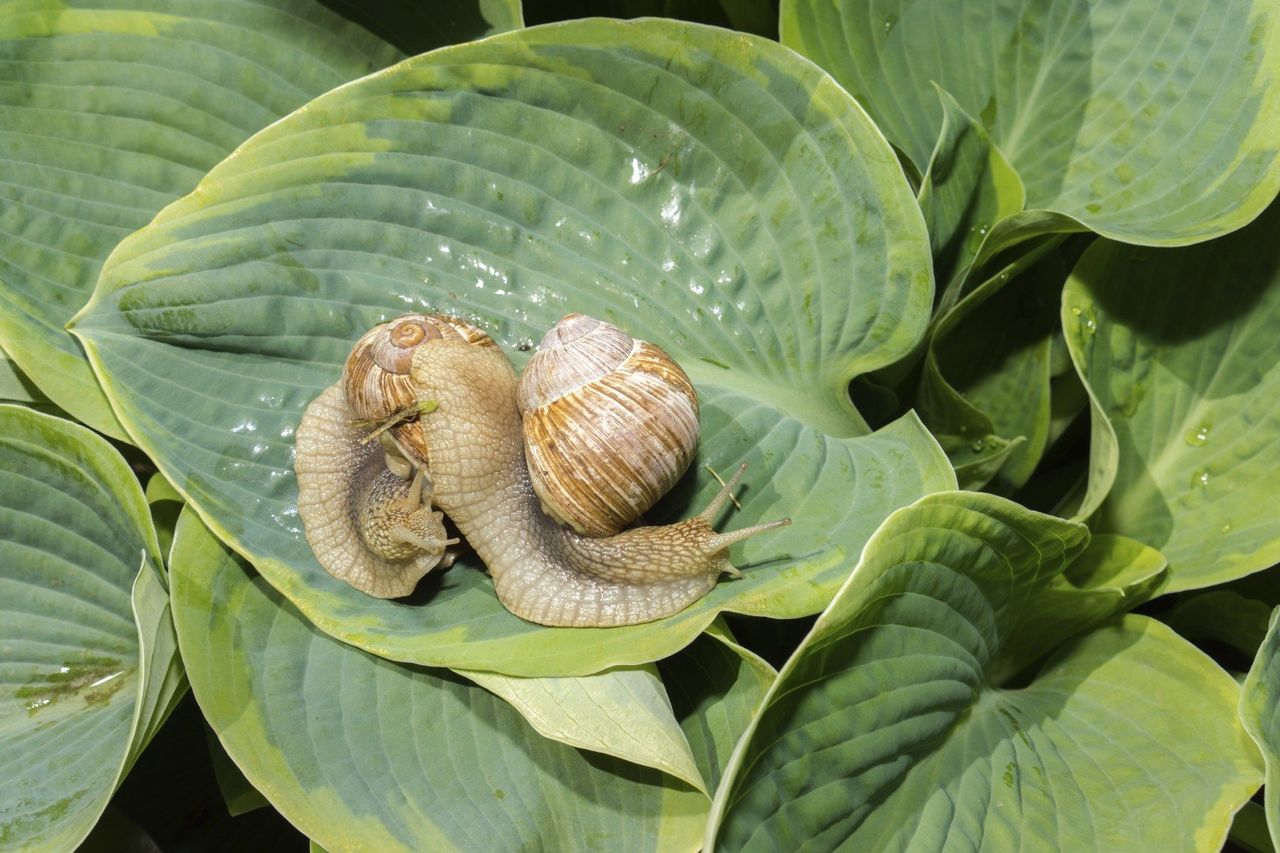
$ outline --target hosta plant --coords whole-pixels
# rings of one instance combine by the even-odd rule
[[[571,4],[103,0],[2,0],[0,21],[0,549],[0,849],[311,844],[326,849],[1015,849],[1267,849],[1280,826],[1274,789],[1275,607],[1280,604],[1280,257],[1273,243],[1280,216],[1280,7],[1274,0],[1209,3],[825,0],[613,4],[603,19]],[[700,406],[700,441],[691,467],[645,518],[658,525],[696,514],[745,461],[740,507],[714,522],[727,530],[787,516],[792,524],[733,546],[740,572],[672,616],[624,627],[543,627],[511,614],[474,553],[429,574],[408,597],[371,598],[322,569],[298,511],[297,432],[306,406],[339,378],[352,344],[370,327],[408,312],[454,315],[488,334],[520,370],[549,327],[579,311],[662,346],[686,371]]]

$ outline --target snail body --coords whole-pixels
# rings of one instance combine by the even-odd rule
[[[742,468],[700,515],[671,525],[637,527],[603,536],[587,536],[547,515],[530,473],[524,425],[517,402],[517,375],[507,358],[482,332],[481,336],[400,332],[409,361],[408,382],[396,382],[396,399],[376,401],[383,411],[416,413],[393,442],[431,482],[430,500],[446,513],[486,565],[501,603],[516,616],[544,625],[600,627],[641,623],[676,613],[711,590],[722,573],[739,574],[728,558],[730,544],[790,522],[786,519],[728,533],[716,533],[712,524],[742,472]],[[345,468],[363,479],[351,492],[371,496],[405,478],[392,472],[384,475],[367,457],[360,468],[349,463]],[[352,413],[330,389],[312,404],[313,408],[328,396],[351,429]],[[299,427],[298,454],[299,486],[303,482],[304,429]],[[403,318],[378,328],[389,334],[405,327]],[[379,538],[365,529],[354,539],[366,544]],[[304,514],[308,538],[319,558],[321,554]],[[398,528],[393,544],[400,548],[406,538]],[[354,351],[346,373],[363,355]],[[668,464],[679,467],[675,481],[689,462]],[[591,483],[587,467],[576,474]],[[440,537],[424,537],[433,548]],[[361,341],[367,349],[372,332]],[[379,516],[366,510],[366,520]],[[323,556],[320,563],[333,572]],[[349,434],[334,437],[348,442]]]
[[[297,431],[295,470],[299,486],[298,510],[312,548],[330,574],[375,597],[391,598],[408,595],[425,574],[446,560],[446,547],[459,541],[446,536],[441,512],[432,510],[425,469],[388,454],[379,442],[364,441],[368,433],[354,426],[341,386],[332,385],[311,403]]]
[[[675,613],[709,592],[722,573],[738,574],[726,552],[734,542],[788,522],[776,522],[719,535],[710,524],[728,497],[732,481],[700,515],[672,525],[634,528],[609,537],[588,538],[544,515],[525,466],[521,422],[515,402],[515,375],[504,355],[451,341],[436,341],[419,349],[414,358],[413,376],[420,393],[438,401],[438,408],[423,419],[420,426],[431,457],[436,499],[483,560],[493,578],[498,598],[515,615],[540,624],[564,626],[613,626],[645,622]]]

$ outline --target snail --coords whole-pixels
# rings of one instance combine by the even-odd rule
[[[299,508],[307,536],[322,565],[333,574],[327,549],[333,536],[318,528],[314,536],[308,516],[332,520],[317,509],[329,499],[318,494],[303,495],[303,471],[315,467],[309,454],[331,459],[355,454],[352,444],[365,448],[361,463],[346,462],[349,484],[339,488],[327,480],[328,489],[349,507],[361,507],[359,495],[373,494],[368,481],[393,477],[424,489],[415,513],[434,502],[453,522],[490,571],[498,599],[512,613],[534,623],[559,626],[613,626],[648,622],[680,611],[712,589],[721,574],[739,575],[727,556],[732,543],[790,523],[785,519],[719,534],[712,525],[745,470],[744,464],[698,516],[669,525],[633,527],[601,536],[587,536],[544,512],[560,502],[538,496],[527,459],[539,460],[548,448],[526,448],[514,367],[486,334],[457,320],[433,315],[410,315],[377,327],[360,340],[348,360],[344,385],[329,388],[309,406],[298,431]],[[600,331],[603,323],[571,314],[549,333],[539,350],[549,352]],[[360,526],[379,516],[366,506],[361,511],[345,510],[353,530],[343,531],[345,547],[379,538]],[[374,409],[395,424],[391,438],[374,449],[366,423]],[[695,447],[682,447],[658,470],[659,479],[674,481],[686,467]],[[679,366],[661,372],[686,386],[693,410],[692,442],[684,425],[673,430],[696,445],[696,396]],[[416,572],[445,541],[439,534],[423,537],[421,555],[410,560]],[[649,486],[613,490],[641,498],[626,514],[639,515],[652,503]],[[537,379],[519,394],[528,411],[543,403]],[[400,372],[406,363],[408,380],[368,376],[369,365]],[[413,469],[412,480],[389,469],[388,464]],[[374,349],[394,350],[393,358],[373,356]],[[407,540],[397,522],[393,541]],[[551,438],[560,433],[577,427],[560,423]],[[641,364],[644,384],[655,371]],[[580,376],[585,373],[575,362],[567,370]],[[407,498],[397,497],[399,519]],[[343,445],[343,450],[324,445],[326,439]],[[576,472],[586,478],[591,463]],[[612,338],[604,348],[620,349]],[[607,529],[627,522],[607,521]]]

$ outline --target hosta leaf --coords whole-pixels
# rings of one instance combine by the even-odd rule
[[[541,845],[556,849],[690,849],[700,831],[707,807],[706,796],[659,773],[544,739],[501,699],[449,672],[395,664],[338,642],[315,629],[290,603],[226,551],[190,510],[179,521],[173,576],[175,620],[196,699],[225,747],[250,780],[284,816],[327,849],[510,849]]]
[[[1261,751],[1266,764],[1266,784],[1264,790],[1266,817],[1273,845],[1280,849],[1280,630],[1276,629],[1280,621],[1280,608],[1272,613],[1267,633],[1245,680],[1240,705],[1240,713],[1244,726]]]
[[[1094,443],[1087,495],[1080,514],[1092,513],[1091,529],[1129,535],[1159,549],[1169,559],[1171,591],[1217,584],[1280,562],[1280,520],[1274,511],[1275,473],[1280,463],[1280,272],[1274,262],[1273,242],[1280,223],[1280,205],[1273,205],[1259,220],[1239,232],[1201,246],[1153,251],[1100,241],[1081,257],[1063,294],[1062,321],[1076,366],[1092,397]]]
[[[310,0],[241,0],[213,3],[202,0],[5,0],[0,3],[0,315],[0,341],[43,392],[77,418],[116,437],[126,438],[76,342],[63,327],[89,297],[103,260],[121,238],[147,223],[164,205],[194,188],[199,178],[251,134],[318,94],[402,57],[395,48]],[[403,4],[398,12],[373,15],[388,30],[421,17]],[[503,5],[489,0],[452,1],[446,18]],[[491,27],[464,30],[443,27],[436,36],[450,41],[483,35]],[[508,12],[502,23],[518,24]]]
[[[325,96],[259,135],[113,254],[94,300],[76,324],[130,430],[169,479],[242,554],[324,631],[386,656],[419,663],[524,675],[579,675],[667,656],[696,636],[721,609],[794,617],[822,609],[870,532],[893,509],[954,482],[935,443],[912,415],[869,435],[848,398],[849,379],[908,353],[923,331],[930,302],[928,244],[920,214],[890,148],[845,92],[816,68],[776,44],[691,24],[595,20],[534,28],[428,54]],[[372,600],[324,574],[313,558],[297,519],[292,436],[306,402],[338,378],[349,346],[368,326],[410,309],[440,310],[476,321],[517,357],[569,310],[601,316],[667,348],[690,371],[702,405],[702,444],[691,474],[654,514],[656,522],[688,514],[719,488],[702,463],[726,472],[749,460],[743,507],[732,526],[789,515],[795,524],[734,550],[746,574],[664,623],[624,629],[541,629],[508,615],[472,562],[429,580],[410,603]]]
[[[918,197],[929,230],[935,261],[935,275],[943,287],[973,263],[992,223],[1019,213],[1025,205],[1025,193],[1020,180],[982,126],[960,106],[950,94],[934,86],[944,109],[938,138],[927,165]]]
[[[1280,25],[1274,0],[1222,4],[1211,0],[1194,0],[1166,8],[1151,0],[1004,0],[983,4],[960,0],[782,0],[781,40],[831,71],[868,110],[889,138],[923,171],[944,121],[932,84],[940,85],[972,116],[980,120],[1025,185],[1027,207],[1060,213],[1116,240],[1178,246],[1231,231],[1258,215],[1280,188],[1275,140],[1280,131],[1280,92],[1274,84],[1280,62]]]
[[[120,779],[167,714],[183,686],[160,568],[159,549],[142,493],[128,465],[106,441],[77,424],[14,406],[0,406],[0,633],[0,764],[6,771],[0,782],[0,847],[72,849],[92,828]]]
[[[171,548],[174,530],[184,502],[182,497],[165,478],[161,473],[154,473],[147,482],[144,494],[150,509],[153,525],[156,531],[162,553],[168,554]]]
[[[1124,617],[1071,639],[1026,681],[1029,642],[1054,643],[1073,615],[1081,628],[1127,604],[1120,595],[1101,608],[1108,583],[1145,583],[1151,567],[1140,546],[1114,542],[1090,556],[1084,526],[1033,513],[1000,498],[972,492],[929,496],[890,517],[868,544],[858,567],[781,672],[761,712],[734,754],[713,808],[712,831],[723,849],[835,848],[937,850],[981,844],[996,849],[1216,849],[1224,839],[1233,814],[1260,781],[1256,754],[1233,714],[1240,690],[1225,672],[1162,624],[1142,617]],[[1034,631],[1051,609],[1058,622],[1045,638]]]
[[[211,729],[206,729],[208,752],[217,786],[227,810],[232,817],[248,813],[269,805],[268,801],[247,779],[243,773],[226,752],[221,743]]]
[[[707,786],[714,791],[738,739],[746,729],[777,673],[767,662],[736,642],[721,618],[716,620],[705,633],[675,655],[660,662],[659,666],[676,714]]]
[[[1191,594],[1168,612],[1160,615],[1161,619],[1189,641],[1202,645],[1207,641],[1222,643],[1250,657],[1255,655],[1266,634],[1272,610],[1271,605],[1227,588],[1217,588]]]
[[[6,354],[0,350],[0,401],[23,403],[47,402],[47,400]]]
[[[1050,349],[1059,325],[1059,295],[1068,271],[1060,258],[1045,248],[1030,252],[970,292],[934,324],[916,402],[922,415],[956,466],[961,486],[974,489],[989,485],[992,491],[1009,493],[1028,481],[1046,446],[1050,429],[1051,403]],[[989,457],[1002,449],[997,466],[983,466],[971,471],[974,459]]]
[[[661,679],[652,665],[616,669],[581,677],[522,678],[465,670],[459,673],[508,702],[541,735],[572,746],[611,755],[633,763],[661,770],[706,793],[706,782],[675,716]]]

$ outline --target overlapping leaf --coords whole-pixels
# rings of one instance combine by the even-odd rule
[[[708,789],[714,792],[736,743],[746,729],[777,674],[767,662],[736,642],[722,620],[716,620],[707,631],[679,653],[661,662],[660,669],[674,709]]]
[[[75,324],[129,430],[179,490],[279,589],[326,632],[394,659],[520,675],[571,675],[660,658],[687,644],[722,609],[788,617],[821,610],[872,529],[894,508],[955,482],[936,445],[913,416],[868,436],[846,393],[850,377],[895,360],[915,345],[930,305],[928,243],[918,209],[890,148],[855,103],[828,77],[777,44],[677,22],[583,22],[535,28],[425,55],[325,96],[259,135],[113,253],[93,302]],[[336,378],[353,339],[377,321],[414,309],[452,313],[478,323],[517,356],[569,310],[595,314],[666,347],[692,375],[702,403],[702,443],[695,471],[657,511],[657,521],[686,514],[718,488],[699,462],[727,471],[749,460],[744,506],[731,525],[789,515],[794,526],[734,549],[746,574],[669,621],[626,629],[541,629],[503,611],[487,579],[468,564],[431,579],[410,601],[370,600],[326,575],[314,561],[296,514],[292,436],[305,403]]]
[[[1276,0],[1231,3],[1197,0],[1166,7],[1152,0],[1003,0],[978,4],[965,0],[783,0],[781,40],[827,68],[864,104],[888,137],[924,172],[944,118],[932,85],[940,85],[970,115],[979,120],[1025,184],[1027,208],[1057,212],[1119,241],[1179,246],[1225,233],[1256,217],[1280,188],[1276,140],[1280,132],[1280,23]],[[987,243],[1011,239],[993,231]],[[1051,225],[1054,230],[1073,230],[1066,221]]]
[[[1051,415],[1050,347],[1058,327],[1058,296],[1068,271],[1060,259],[1041,245],[978,286],[933,325],[916,401],[919,411],[953,461],[962,488],[981,488],[994,479],[992,490],[1008,493],[1027,482],[1049,439]]]
[[[707,783],[675,716],[661,679],[652,665],[619,668],[583,677],[520,678],[473,671],[461,671],[467,678],[505,700],[541,735],[571,746],[608,754],[635,764],[658,769],[707,794]]]
[[[198,180],[248,136],[313,97],[403,56],[395,48],[310,0],[241,0],[213,3],[202,0],[112,0],[106,4],[76,0],[6,0],[0,3],[0,314],[0,339],[21,367],[53,401],[96,429],[125,438],[79,347],[62,327],[89,297],[103,260],[121,238],[145,224],[164,205],[194,188]],[[434,15],[433,31],[422,33],[413,9],[361,7],[367,22],[406,37],[423,49],[519,25],[518,3],[470,0],[450,3],[447,15]]]
[[[1147,589],[1162,566],[1147,548],[1117,540],[1089,550],[1084,526],[1037,514],[989,494],[949,493],[929,497],[891,516],[868,544],[859,566],[778,676],[761,713],[740,744],[718,793],[708,839],[727,849],[788,849],[792,847],[939,850],[979,844],[997,849],[1216,849],[1224,839],[1233,814],[1259,784],[1258,758],[1232,713],[1240,691],[1226,673],[1163,625],[1139,616],[1110,621],[1061,645],[1027,682],[1027,667],[1064,637],[1132,604],[1125,595]]]
[[[1280,208],[1276,204],[1246,229],[1207,244],[1179,249],[1150,250],[1099,241],[1079,261],[1063,295],[1062,321],[1075,363],[1092,396],[1094,441],[1087,495],[1080,514],[1092,514],[1090,528],[1131,536],[1163,551],[1170,563],[1169,591],[1208,586],[1280,563],[1280,522],[1274,510],[1275,472],[1280,465],[1280,267],[1274,247]]]
[[[183,687],[157,541],[143,496],[128,465],[104,440],[79,425],[14,406],[0,406],[0,693],[0,841],[0,846],[71,848],[84,838],[104,809],[114,788],[168,713]]]
[[[1280,630],[1276,629],[1280,621],[1280,610],[1275,610],[1272,615],[1267,633],[1244,683],[1240,706],[1240,714],[1246,729],[1257,744],[1265,760],[1266,772],[1266,783],[1264,791],[1266,816],[1273,846],[1280,847]]]
[[[1021,212],[1025,204],[1025,191],[1018,176],[992,141],[986,129],[945,91],[937,89],[943,110],[939,134],[922,179],[918,199],[927,222],[935,261],[935,275],[943,287],[969,267],[977,257],[992,224]]]
[[[395,664],[340,643],[315,629],[290,603],[226,551],[189,510],[178,524],[173,585],[175,620],[196,698],[227,750],[249,779],[283,815],[327,849],[509,849],[543,845],[557,849],[665,850],[693,848],[707,810],[707,797],[668,776],[542,738],[505,702],[449,672]]]

